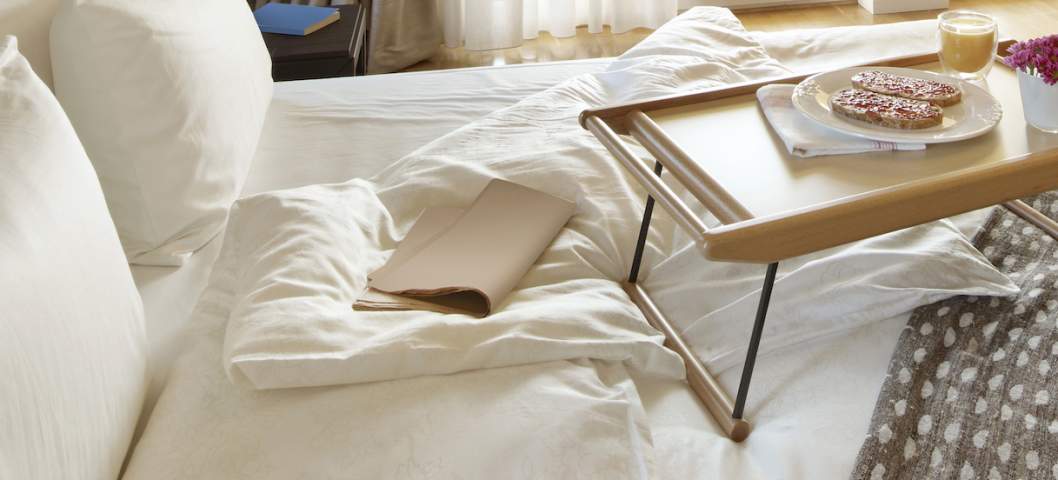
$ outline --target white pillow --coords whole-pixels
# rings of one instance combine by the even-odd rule
[[[514,289],[487,318],[416,311],[390,312],[353,311],[352,304],[365,288],[366,274],[380,267],[395,244],[397,220],[375,194],[375,186],[357,178],[344,184],[317,185],[244,197],[236,203],[204,299],[230,306],[224,344],[224,362],[229,375],[236,383],[263,389],[361,383],[560,360],[589,359],[620,361],[638,371],[679,378],[683,375],[681,359],[662,345],[663,337],[643,321],[620,287],[582,259],[578,232],[565,228]],[[432,193],[437,205],[467,205],[453,196],[476,196],[490,179],[474,178],[480,171],[469,169],[437,179],[410,173],[407,178],[421,178],[431,182],[452,181],[462,188]],[[386,192],[408,199],[434,188],[407,183]],[[550,194],[565,188],[554,182]],[[571,226],[586,221],[582,216],[571,221]]]
[[[762,353],[823,337],[907,312],[917,307],[957,295],[1008,296],[1018,292],[1018,287],[999,271],[947,220],[941,220],[780,262],[760,347]],[[762,286],[765,265],[713,262],[704,260],[692,244],[652,268],[644,284],[665,314],[683,331],[685,338],[703,361],[716,372],[740,364],[744,359]]]
[[[262,38],[245,0],[188,0],[155,2],[138,0],[64,0],[51,26],[51,51],[56,94],[75,127],[96,169],[130,263],[153,265],[178,265],[222,230],[230,204],[237,198],[252,160],[272,94],[271,63]]]
[[[94,171],[62,109],[17,50],[14,37],[0,38],[0,267],[0,425],[0,479],[116,479],[139,415],[146,384],[146,346],[142,307]]]

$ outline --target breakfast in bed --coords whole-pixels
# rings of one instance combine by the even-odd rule
[[[930,144],[958,142],[988,134],[998,126],[1004,115],[1004,105],[998,98],[999,93],[995,89],[934,72],[932,68],[895,67],[884,64],[827,71],[807,77],[795,85],[789,95],[790,107],[798,111],[786,125],[773,121],[776,132],[784,138],[803,136],[815,138],[816,143],[838,145],[855,144],[853,137],[881,142],[891,151],[923,149]],[[771,121],[776,101],[762,102],[761,107]],[[935,53],[926,64],[935,63],[938,57]],[[812,141],[800,141],[810,145]]]
[[[332,20],[282,37],[268,36],[254,10],[266,0],[0,0],[0,372],[0,479],[182,480],[393,479],[787,479],[1048,478],[1056,471],[1058,299],[1058,136],[1046,133],[1054,68],[1034,52],[1058,50],[1055,40],[1000,42],[991,18],[960,14],[951,25],[933,20],[810,30],[750,31],[733,11],[715,6],[677,10],[676,2],[611,2],[577,15],[527,9],[406,8],[411,0],[275,6]],[[470,62],[499,53],[474,50],[508,45],[560,24],[594,43],[595,27],[634,13],[646,28],[627,33],[637,41],[618,57],[359,76],[422,51],[426,60],[407,69],[431,68],[450,54]],[[304,72],[320,79],[275,81],[293,60],[268,46],[271,40],[303,53]],[[976,49],[973,58],[948,58],[964,48]],[[992,61],[996,43],[1007,61]]]

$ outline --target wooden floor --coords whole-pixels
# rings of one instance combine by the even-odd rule
[[[875,16],[853,3],[847,4],[777,10],[736,13],[748,30],[770,31],[799,28],[816,28],[849,25],[868,25],[935,18],[941,11],[924,11]],[[994,16],[999,24],[1002,35],[1023,39],[1058,33],[1058,0],[951,0],[950,9],[970,9]]]
[[[580,27],[575,37],[559,39],[543,32],[538,39],[525,41],[520,47],[485,51],[469,51],[463,48],[442,48],[431,58],[406,69],[410,71],[540,62],[618,56],[650,34],[650,30],[640,29],[614,35],[608,30],[600,34],[589,34],[585,27]],[[735,12],[748,30],[772,31],[789,29],[878,24],[935,18],[941,11],[927,11],[874,16],[854,3],[849,3]],[[1023,39],[1058,33],[1058,0],[951,0],[951,9],[971,9],[992,15],[997,18],[1002,36]]]
[[[611,34],[608,27],[604,27],[604,32],[599,34],[589,34],[586,27],[578,27],[575,37],[557,38],[543,31],[537,39],[524,41],[520,47],[482,51],[473,51],[462,48],[442,48],[431,58],[410,67],[404,71],[429,70],[542,62],[619,56],[652,32],[647,29],[639,29],[619,34]]]

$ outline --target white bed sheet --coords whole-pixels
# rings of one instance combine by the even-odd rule
[[[864,435],[894,344],[907,319],[907,314],[796,349],[760,358],[746,412],[755,424],[755,433],[742,445],[723,440],[714,425],[683,382],[637,380],[637,386],[647,411],[654,440],[659,478],[833,478],[847,476]],[[278,85],[258,155],[246,187],[246,193],[368,176],[428,142],[468,122],[575,75],[602,69],[609,60],[533,65],[286,83]],[[134,274],[145,302],[157,393],[169,364],[180,346],[179,333],[205,283],[220,242],[213,242],[181,269],[134,267]],[[836,66],[875,56],[875,47],[843,41],[856,31],[824,36],[812,47]],[[771,53],[800,71],[819,66],[782,55],[804,50],[777,48],[804,40],[804,32],[758,33],[757,37]],[[961,217],[959,223],[968,234],[978,227],[987,211]],[[719,373],[719,380],[731,392],[737,387],[739,367]],[[919,35],[916,41],[903,44],[909,53],[929,49],[932,39]],[[892,27],[892,35],[905,35],[907,25]]]
[[[937,24],[935,19],[887,24],[795,30],[772,32],[751,32],[751,36],[767,50],[768,54],[795,72],[805,73],[861,63],[864,58],[888,58],[911,54],[922,54],[936,51]]]
[[[369,177],[399,158],[457,128],[576,75],[603,70],[612,60],[603,58],[571,61],[355,77],[277,83],[257,155],[243,191],[244,195],[283,188]]]
[[[603,58],[586,60],[316,80],[277,83],[256,156],[243,191],[243,196],[260,192],[368,177],[419,147],[466,124],[574,76],[602,70],[612,60]],[[205,284],[221,243],[218,236],[195,255],[181,268],[133,266],[132,271],[144,301],[153,381],[147,400],[147,413],[164,384],[169,367],[182,345],[181,332]]]

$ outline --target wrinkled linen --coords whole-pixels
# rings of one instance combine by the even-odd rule
[[[603,71],[613,59],[601,58],[542,64],[525,64],[322,79],[276,83],[273,101],[269,108],[256,155],[241,196],[281,189],[371,177],[407,154],[469,123],[580,74]]]
[[[510,383],[489,383],[454,402],[466,408],[435,408],[431,389],[407,389],[418,396],[415,406],[425,417],[454,416],[452,423],[470,425],[476,430],[449,428],[431,437],[444,445],[425,442],[425,429],[403,429],[405,440],[392,444],[390,431],[403,428],[405,422],[390,423],[408,403],[393,403],[393,412],[376,405],[370,412],[387,415],[379,423],[364,423],[371,415],[358,413],[366,405],[358,399],[376,385],[399,385],[437,377],[439,386],[479,372],[338,387],[259,391],[235,388],[222,372],[220,346],[229,305],[199,306],[194,324],[213,328],[190,333],[198,342],[174,368],[174,374],[132,462],[128,478],[398,478],[444,478],[461,466],[460,476],[476,477],[477,465],[491,458],[488,453],[470,463],[416,460],[441,456],[450,450],[471,451],[493,445],[510,445],[549,440],[557,430],[532,431],[530,435],[516,435],[514,428],[494,438],[480,437],[479,425],[505,421],[498,415],[474,415],[481,402],[495,399],[493,388],[509,388]],[[636,376],[636,385],[649,412],[658,478],[838,478],[848,473],[863,431],[855,419],[866,423],[880,380],[872,378],[872,371],[882,375],[892,344],[906,320],[906,315],[849,331],[845,336],[779,355],[760,358],[747,412],[757,428],[747,443],[734,444],[725,439],[681,381]],[[378,474],[382,462],[398,462],[404,465],[437,464],[434,470],[405,468],[400,474]],[[658,223],[666,220],[660,214],[653,231],[648,256],[662,252]],[[729,392],[737,386],[738,369],[729,369],[718,378]],[[589,462],[596,461],[587,438],[573,448]],[[740,35],[712,38],[714,49],[728,48],[726,41],[743,42]],[[393,447],[393,451],[362,448],[374,438]],[[593,478],[588,474],[578,475],[572,467],[563,473],[540,477]],[[726,12],[697,20],[732,24]],[[535,409],[532,396],[521,399],[545,421],[550,412]],[[390,397],[373,396],[371,402],[382,404],[401,394]],[[520,367],[485,370],[517,374]],[[591,415],[583,402],[569,408]],[[561,402],[550,402],[543,408],[565,408]],[[510,453],[507,465],[524,458]],[[502,476],[506,478],[530,477],[528,473]],[[585,383],[598,373],[584,372]],[[688,41],[668,39],[676,47]],[[301,448],[306,439],[312,439],[311,448]],[[480,477],[497,478],[494,470]],[[634,231],[623,241],[632,243]],[[570,431],[583,430],[567,424]]]
[[[422,146],[466,124],[574,76],[603,70],[611,59],[589,59],[559,63],[518,65],[286,82],[277,83],[257,153],[241,196],[276,190],[370,176]],[[183,349],[183,331],[205,286],[224,239],[220,235],[199,251],[181,269],[131,266],[145,307],[152,379],[145,408],[151,408],[165,383],[169,368]]]
[[[930,20],[870,25],[790,30],[770,32],[749,32],[750,37],[761,44],[771,56],[796,73],[806,73],[830,70],[861,64],[867,59],[883,59],[911,55],[933,53],[937,51],[937,20]],[[869,52],[868,56],[863,55],[865,50]]]
[[[228,381],[219,363],[222,330],[195,331],[199,340],[176,362],[169,383],[130,461],[124,479],[162,480],[167,479],[382,479],[489,478],[520,479],[555,478],[655,478],[650,433],[635,386],[621,365],[561,361],[394,381],[325,388],[256,391],[236,387]]]
[[[232,380],[258,388],[285,388],[366,382],[578,358],[621,361],[637,371],[678,378],[681,362],[661,344],[664,338],[648,326],[614,280],[622,278],[629,261],[644,194],[592,137],[572,122],[583,108],[759,77],[786,73],[753,43],[720,50],[715,46],[740,30],[739,24],[699,23],[692,12],[671,28],[661,29],[602,73],[579,77],[465,127],[408,156],[370,180],[269,193],[243,199],[235,207],[220,265],[230,265],[240,284],[214,283],[210,286],[235,302],[225,338],[225,365]],[[423,312],[353,312],[349,307],[364,289],[366,274],[379,267],[421,212],[427,206],[466,206],[491,178],[503,178],[579,203],[576,215],[506,301],[485,320]],[[951,225],[940,221],[783,264],[797,275],[783,275],[763,352],[890,317],[919,305],[957,294],[1008,295],[1016,291],[1006,278],[988,264]],[[696,311],[702,318],[684,327],[687,339],[712,368],[730,367],[743,351],[756,301],[757,270],[737,278],[733,272],[746,267],[707,263],[703,282],[737,284],[741,299]],[[648,251],[664,258],[677,249],[695,255],[665,218],[659,215]],[[696,304],[694,295],[677,296],[661,305],[680,312]]]
[[[23,56],[16,37],[0,34],[0,271],[0,431],[0,479],[117,478],[135,426],[148,382],[143,307],[134,285],[97,176],[63,109]]]
[[[907,312],[917,307],[957,295],[1010,296],[1019,293],[1017,286],[990,263],[950,221],[946,219],[781,261],[760,346],[760,352],[769,352],[855,328]],[[657,263],[643,283],[663,311],[677,327],[700,359],[716,373],[741,364],[745,356],[766,268],[762,265],[705,261],[692,243]],[[704,296],[694,292],[710,292]]]
[[[787,73],[746,36],[737,20],[724,9],[695,9],[660,30],[616,61],[607,72],[578,77],[469,125],[402,159],[370,180],[262,194],[238,201],[216,269],[231,272],[233,283],[216,274],[208,289],[234,303],[225,337],[224,362],[233,380],[260,388],[300,387],[366,382],[539,362],[585,358],[625,362],[632,369],[668,377],[682,376],[682,364],[674,354],[660,345],[664,338],[648,325],[617,284],[630,260],[644,193],[576,119],[584,108]],[[350,307],[362,290],[367,273],[379,267],[426,206],[466,206],[491,178],[501,178],[563,198],[578,200],[577,212],[512,293],[487,319],[419,312],[353,312]],[[648,249],[661,255],[669,251],[675,224],[660,217],[653,227],[659,233]]]
[[[353,311],[351,307],[365,287],[366,274],[380,268],[388,253],[377,246],[381,237],[390,249],[396,246],[395,222],[367,182],[356,180],[343,184],[313,187],[246,198],[233,211],[227,238],[210,287],[218,302],[233,305],[225,339],[225,353],[232,378],[247,381],[255,388],[282,388],[368,382],[555,360],[586,358],[627,362],[637,369],[679,379],[683,368],[677,356],[660,345],[664,339],[644,322],[618,285],[578,258],[581,253],[595,248],[591,241],[565,230],[488,318],[420,311],[384,312]],[[477,178],[443,173],[438,178],[455,181],[433,195],[477,196]],[[463,199],[441,200],[439,204],[458,204]],[[231,274],[231,282],[220,275]],[[414,194],[402,193],[402,200]]]
[[[643,320],[611,279],[620,277],[631,254],[630,238],[612,238],[609,232],[632,232],[644,195],[574,119],[584,107],[602,103],[607,91],[624,100],[667,90],[679,76],[716,79],[690,82],[698,86],[748,78],[730,66],[742,63],[756,77],[784,71],[746,40],[739,24],[725,9],[695,9],[666,28],[683,29],[698,55],[659,56],[656,41],[642,44],[643,79],[623,71],[636,68],[628,63],[598,77],[582,77],[461,130],[407,158],[369,182],[313,187],[247,198],[235,208],[221,254],[192,320],[190,349],[175,363],[167,386],[132,457],[125,478],[644,478],[654,477],[652,440],[628,369],[643,369],[646,377],[669,381],[683,374],[679,362],[659,346],[660,336],[643,328]],[[552,341],[560,353],[562,333],[547,318],[575,306],[570,318],[589,319],[610,330],[625,329],[625,340],[612,349],[627,361],[559,360],[449,374],[321,388],[257,390],[239,387],[227,380],[222,363],[238,315],[255,314],[252,301],[277,300],[272,313],[298,307],[299,299],[287,295],[309,286],[296,276],[324,251],[299,248],[332,234],[330,241],[365,242],[346,263],[316,263],[315,268],[354,283],[382,261],[425,204],[466,203],[494,175],[554,194],[579,199],[581,210],[504,307],[523,320],[497,323],[533,342]],[[342,355],[363,326],[342,299],[345,321],[267,323],[254,326],[315,335],[288,338],[303,341],[301,352],[331,349]],[[267,214],[300,209],[307,221],[345,227],[336,233],[306,230],[264,238],[242,238],[243,226],[266,221]],[[263,253],[288,247],[289,269],[276,268],[276,283],[262,283],[261,269],[275,268]],[[570,299],[555,306],[535,305],[533,296],[538,288],[571,289]],[[322,221],[310,217],[335,215],[312,198],[323,192],[348,202],[340,217]],[[466,327],[441,328],[461,318],[415,317],[438,332],[476,333]],[[388,316],[392,332],[403,334],[413,330],[412,317]],[[338,283],[315,294],[330,302],[353,293],[341,290],[348,284]],[[461,369],[492,358],[462,359],[439,352]],[[342,368],[382,364],[353,356]],[[670,238],[673,223],[659,219],[653,228]],[[598,348],[568,340],[566,352]],[[383,333],[373,338],[377,344],[396,344],[408,338],[388,339]],[[444,182],[455,172],[465,183],[456,188]],[[275,353],[300,353],[281,344],[271,344]],[[664,239],[650,242],[653,252],[667,250]],[[557,166],[561,171],[533,181],[533,177]],[[591,333],[591,325],[564,325]],[[488,321],[473,320],[488,329]]]

